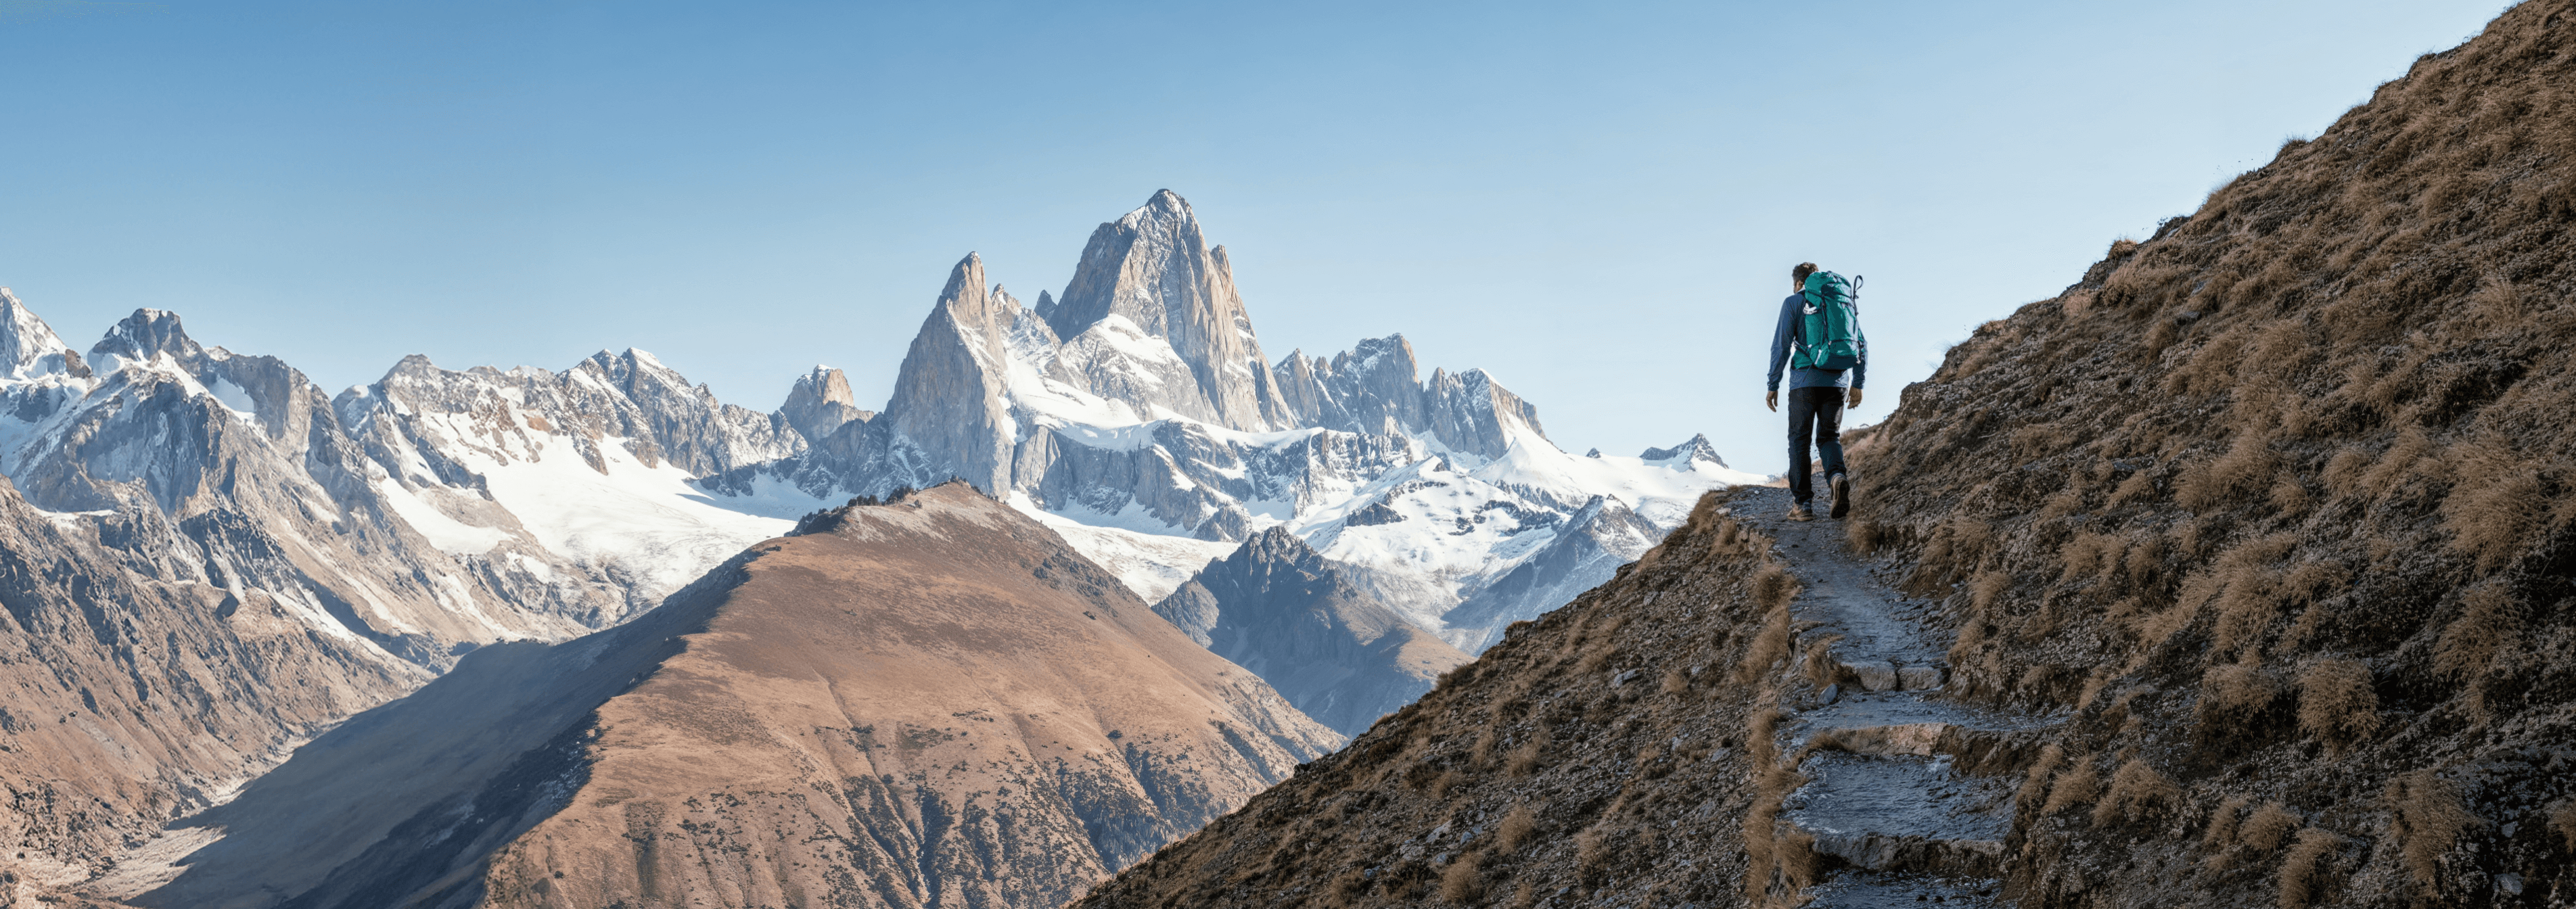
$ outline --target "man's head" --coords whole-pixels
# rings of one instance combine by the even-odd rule
[[[1804,262],[1794,267],[1792,271],[1793,285],[1802,289],[1808,277],[1820,269],[1813,262]]]

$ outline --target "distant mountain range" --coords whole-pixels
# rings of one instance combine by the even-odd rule
[[[0,467],[16,497],[2,508],[23,540],[15,582],[0,576],[15,626],[0,729],[28,748],[0,782],[80,810],[0,808],[0,822],[39,847],[10,866],[24,888],[111,876],[92,859],[137,847],[162,820],[210,807],[305,735],[418,687],[482,646],[566,640],[623,624],[742,552],[848,500],[961,480],[1049,528],[1139,597],[1345,735],[1409,701],[1509,625],[1559,605],[1659,539],[1705,488],[1763,479],[1729,469],[1701,437],[1636,458],[1567,455],[1545,437],[1535,408],[1477,369],[1426,378],[1401,335],[1365,341],[1333,357],[1263,355],[1222,247],[1207,247],[1186,201],[1167,191],[1094,233],[1064,294],[1022,307],[970,255],[954,268],[878,412],[860,408],[839,370],[814,368],[774,414],[725,404],[642,351],[602,352],[567,369],[443,369],[413,355],[375,382],[330,395],[283,361],[199,344],[172,313],[140,309],[82,352],[0,289]],[[30,729],[79,721],[97,731],[39,747]],[[1303,617],[1323,617],[1322,631],[1284,632]]]

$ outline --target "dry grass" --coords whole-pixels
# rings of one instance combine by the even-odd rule
[[[2017,791],[2015,804],[2020,811],[2038,810],[2043,803],[2051,776],[2064,759],[2064,753],[2059,745],[2052,743],[2043,747],[2032,765],[2026,773],[2024,781]]]
[[[1666,671],[1662,679],[1661,686],[1663,693],[1670,695],[1681,695],[1687,693],[1690,689],[1691,680],[1689,675],[1678,669]]]
[[[2278,906],[2282,909],[2302,909],[2315,904],[2324,896],[2327,880],[2333,874],[2332,860],[2343,844],[2342,837],[2321,829],[2311,827],[2301,830],[2282,863],[2278,883]]]
[[[1597,883],[1606,875],[1612,855],[1611,836],[1598,826],[1583,830],[1576,838],[1575,862],[1577,877],[1588,884]]]
[[[2195,707],[2203,734],[2222,738],[2241,723],[2269,709],[2278,695],[2278,687],[2258,664],[2234,663],[2212,666],[2204,672],[2200,699]]]
[[[1484,899],[1485,889],[1480,872],[1482,853],[1470,852],[1456,858],[1443,873],[1440,890],[1441,899],[1447,902],[1464,905],[1478,903]]]
[[[2201,843],[2203,850],[2217,852],[2226,849],[2235,843],[2240,815],[2251,799],[2243,795],[2229,795],[2212,813]],[[2213,855],[2213,870],[2223,869],[2224,865]]]
[[[2566,851],[2576,855],[2576,799],[2567,799],[2559,802],[2552,808],[2549,817],[2549,827],[2560,836]]]
[[[2276,801],[2267,803],[2247,818],[2240,828],[2238,842],[2256,854],[2267,854],[2279,848],[2285,838],[2302,825],[2303,818]]]
[[[2491,435],[2451,447],[2443,455],[2455,483],[2442,508],[2454,552],[2475,559],[2479,571],[2493,571],[2513,562],[2532,545],[2547,502],[2539,473],[2531,469],[2531,462],[2502,437]]]
[[[2485,821],[2473,815],[2455,787],[2428,768],[2390,780],[2386,799],[2394,811],[2392,830],[2400,846],[2401,862],[2412,880],[2429,896],[2437,895],[2441,858],[2457,844],[2462,834],[2471,827],[2483,825]]]
[[[1843,635],[1825,635],[1810,643],[1803,654],[1802,663],[1805,678],[1816,687],[1821,688],[1844,681],[1840,662],[1833,658],[1831,647],[1843,639]]]
[[[2121,821],[2137,821],[2169,814],[2178,804],[2182,793],[2176,784],[2140,759],[2131,759],[2118,769],[2104,798],[2096,804],[2092,817],[2094,825],[2101,826]]]
[[[1516,852],[1537,830],[1537,816],[1529,804],[1525,802],[1516,806],[1498,825],[1496,836],[1497,847],[1505,853]]]
[[[2487,674],[2494,666],[2498,655],[2518,646],[2522,606],[2503,584],[2491,583],[2470,589],[2463,597],[2461,615],[2444,628],[2436,644],[2435,665],[2437,671],[2454,678],[2469,679]]]
[[[2327,659],[2312,664],[2299,677],[2299,723],[2302,731],[2321,740],[2337,751],[2375,734],[2379,726],[2378,703],[2369,669],[2358,661],[2346,659]]]
[[[1508,754],[1505,761],[1505,772],[1513,778],[1525,778],[1544,766],[1550,735],[1546,727],[1542,725],[1533,732],[1530,739]]]
[[[2098,774],[2089,759],[2079,758],[2072,761],[2069,767],[2059,772],[2051,782],[2048,799],[2043,809],[2043,814],[2056,814],[2068,808],[2092,802],[2099,793],[2100,784]]]
[[[1737,665],[1734,680],[1738,685],[1752,685],[1772,671],[1789,656],[1790,648],[1790,614],[1785,605],[1770,608],[1762,629],[1755,637],[1745,656]]]

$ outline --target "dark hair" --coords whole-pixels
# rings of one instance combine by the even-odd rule
[[[1818,266],[1810,261],[1795,266],[1792,271],[1793,282],[1804,283],[1809,276],[1819,270]]]

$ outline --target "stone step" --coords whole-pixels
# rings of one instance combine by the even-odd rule
[[[1819,750],[1800,764],[1799,771],[1811,780],[1784,799],[1782,820],[1813,838],[1813,851],[1860,869],[1983,877],[1995,874],[2003,853],[2002,842],[2011,826],[2013,787],[2007,778],[1970,776],[1952,772],[1948,756],[1878,755]],[[1907,747],[1906,738],[1922,734],[1915,730],[1885,738],[1891,748]]]
[[[1999,909],[2002,905],[1999,882],[1989,878],[1953,877],[1913,874],[1844,871],[1835,874],[1807,890],[1806,909],[1914,909],[1933,906],[1976,909]]]
[[[1939,665],[1924,663],[1899,663],[1894,660],[1864,659],[1845,660],[1840,663],[1841,670],[1856,679],[1863,690],[1874,692],[1895,691],[1924,691],[1940,689],[1946,682],[1947,671]]]

